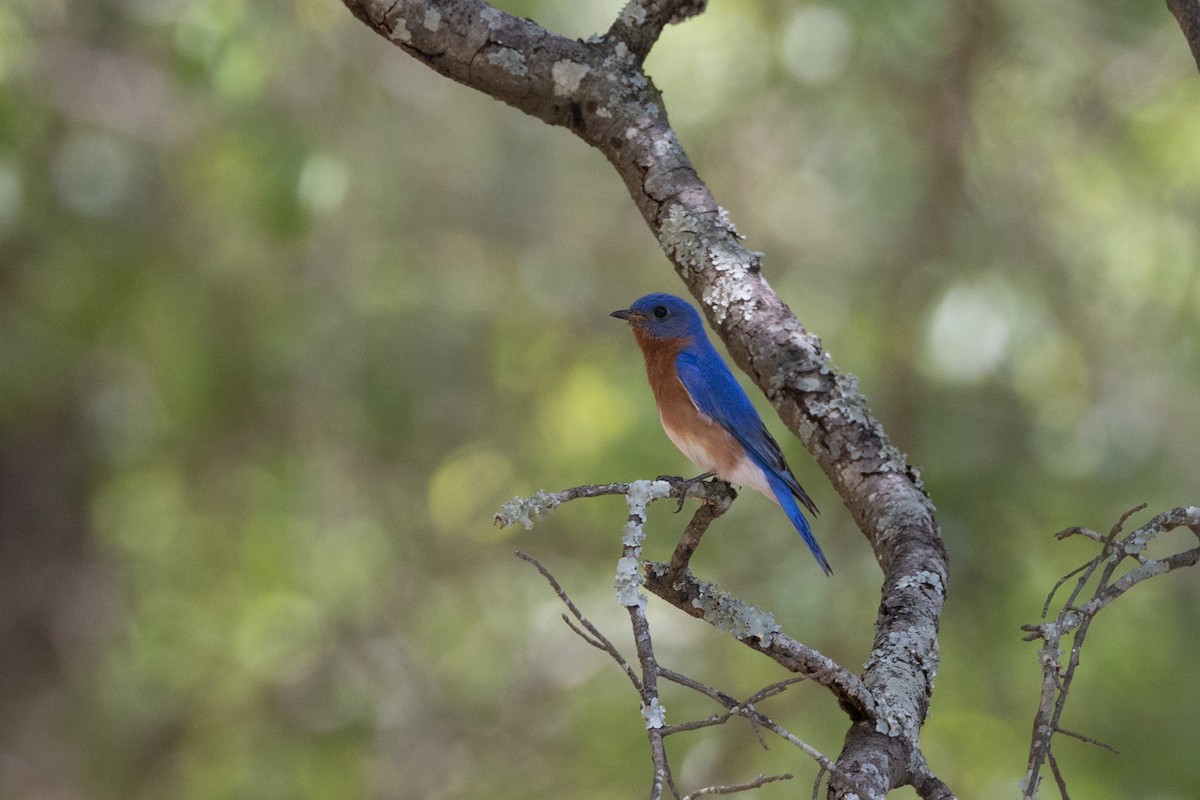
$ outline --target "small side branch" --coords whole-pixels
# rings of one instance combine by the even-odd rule
[[[706,787],[686,795],[682,800],[691,800],[702,796],[731,794],[754,789],[777,781],[794,779],[794,775],[786,774],[774,776],[766,776],[761,774],[753,780],[745,783],[715,786]]]
[[[918,796],[926,800],[956,800],[954,793],[943,781],[931,772],[922,753],[917,755],[917,765],[913,770],[912,785]]]
[[[632,668],[617,649],[582,613],[556,579],[538,559],[521,551],[516,551],[515,555],[522,560],[533,565],[549,583],[559,598],[567,607],[571,614],[586,633],[569,620],[567,616],[563,615],[564,620],[580,637],[593,646],[604,651],[617,662],[640,694],[643,690],[642,684]]]
[[[743,716],[756,726],[756,730],[760,728],[770,731],[804,752],[821,766],[822,770],[836,775],[840,772],[834,762],[769,717],[757,710],[755,704],[783,691],[791,685],[804,679],[799,677],[780,682],[763,688],[745,701],[739,701],[686,676],[664,669],[661,674],[663,678],[692,689],[709,697],[727,709],[727,713],[694,723],[685,723],[667,732],[673,733],[688,729],[724,723],[734,716]]]
[[[606,38],[623,43],[638,65],[642,63],[668,23],[678,23],[703,12],[708,0],[628,0],[606,34]]]
[[[652,481],[584,486],[553,493],[539,492],[530,498],[514,498],[496,517],[496,523],[533,525],[533,520],[573,499],[623,493],[630,510],[623,529],[621,556],[618,560],[614,584],[618,600],[629,612],[640,670],[631,665],[605,635],[589,621],[546,567],[537,559],[518,550],[517,556],[537,568],[570,612],[562,616],[570,628],[588,644],[607,653],[620,666],[640,696],[640,710],[649,739],[653,769],[650,800],[662,798],[669,791],[676,800],[684,800],[675,785],[663,740],[670,735],[722,724],[737,716],[747,718],[765,748],[761,731],[770,731],[800,749],[820,765],[822,774],[836,775],[846,787],[855,783],[828,758],[757,709],[756,704],[782,692],[795,683],[811,678],[832,688],[844,707],[862,712],[869,704],[858,678],[834,662],[781,633],[772,616],[692,577],[687,565],[709,524],[727,510],[736,494],[726,483],[715,481],[707,483],[668,477]],[[743,701],[661,666],[654,651],[649,623],[645,611],[648,599],[643,589],[656,573],[654,564],[644,573],[640,559],[648,505],[656,500],[697,496],[703,500],[683,534],[670,566],[657,565],[663,571],[673,568],[685,599],[693,589],[704,619],[733,632],[741,640],[770,655],[800,675],[765,687]],[[660,677],[707,695],[726,710],[704,719],[668,725],[659,690]],[[686,796],[692,797],[748,791],[791,776],[759,776],[747,782],[708,786]],[[691,613],[698,609],[694,601],[681,606]]]
[[[829,689],[855,722],[874,718],[875,710],[870,695],[856,675],[822,653],[782,633],[772,614],[740,600],[715,584],[695,578],[686,566],[709,525],[729,508],[737,493],[723,481],[696,482],[666,475],[654,481],[586,485],[555,492],[539,491],[527,498],[513,498],[494,517],[500,527],[521,524],[530,529],[536,520],[571,500],[620,494],[630,498],[631,506],[657,499],[695,497],[702,501],[682,535],[669,564],[649,562],[643,576],[631,574],[638,562],[632,552],[622,557],[621,574],[626,596],[618,595],[623,604],[635,599],[642,586],[672,605],[694,617],[702,619],[787,668]],[[625,529],[628,542],[631,529],[640,538],[642,525],[632,513]]]
[[[681,500],[690,497],[698,499],[703,503],[723,506],[720,512],[713,515],[714,519],[726,510],[737,493],[724,481],[694,481],[672,476],[664,476],[654,481],[637,481],[629,483],[611,483],[579,486],[555,492],[538,491],[529,497],[515,497],[494,515],[494,523],[503,528],[519,524],[530,530],[537,520],[555,510],[558,506],[573,500],[615,495],[628,496],[632,493],[639,495],[650,493]],[[702,530],[696,534],[696,543],[702,534]]]
[[[624,533],[622,556],[618,562],[615,584],[619,601],[626,607],[630,617],[638,659],[641,666],[641,713],[648,733],[654,770],[650,798],[656,800],[662,797],[665,787],[669,787],[673,795],[678,798],[666,753],[663,731],[666,711],[660,700],[658,689],[659,666],[653,647],[649,623],[645,613],[647,598],[640,588],[641,581],[639,565],[649,502],[668,496],[670,483],[663,481],[656,481],[644,487],[636,483],[625,496],[630,510]]]
[[[672,565],[653,562],[646,566],[646,588],[675,607],[694,617],[705,620],[718,629],[730,633],[747,646],[768,656],[787,669],[809,678],[830,690],[855,722],[874,717],[874,703],[856,675],[819,651],[801,643],[781,632],[773,617],[765,611],[744,603],[715,584],[697,579],[686,568],[682,574],[672,571]]]
[[[670,122],[659,90],[641,68],[642,59],[667,23],[701,11],[704,0],[629,0],[606,34],[582,41],[565,37],[479,0],[343,0],[357,18],[425,66],[553,125],[564,127],[603,154],[617,171],[648,227],[738,364],[762,390],[789,429],[803,442],[842,499],[873,550],[884,576],[872,653],[861,680],[874,696],[887,733],[879,740],[863,738],[876,726],[852,725],[860,746],[844,748],[842,760],[868,783],[869,793],[881,795],[906,780],[929,705],[938,661],[938,623],[945,598],[948,568],[933,508],[915,469],[888,438],[851,375],[838,371],[817,337],[800,323],[762,276],[764,255],[751,249],[696,171]]]
[[[1061,797],[1068,800],[1067,788],[1053,751],[1054,734],[1062,734],[1115,751],[1112,747],[1087,736],[1064,729],[1060,721],[1090,625],[1098,613],[1134,586],[1148,579],[1200,562],[1200,546],[1160,559],[1149,558],[1145,551],[1150,542],[1162,533],[1183,527],[1188,529],[1200,539],[1200,507],[1177,508],[1157,516],[1131,533],[1121,537],[1125,523],[1131,515],[1143,509],[1143,504],[1124,514],[1105,537],[1083,528],[1070,528],[1056,535],[1061,539],[1079,536],[1100,544],[1100,551],[1093,559],[1070,572],[1057,582],[1048,595],[1042,614],[1044,620],[1057,592],[1073,578],[1075,585],[1053,621],[1023,626],[1026,641],[1043,640],[1043,646],[1039,652],[1043,673],[1042,691],[1034,723],[1027,773],[1022,783],[1023,798],[1031,800],[1037,797],[1043,765],[1049,764]],[[1118,571],[1126,564],[1131,567],[1117,578]],[[1090,585],[1091,595],[1081,600]]]
[[[686,571],[691,558],[698,546],[703,535],[711,524],[728,510],[736,496],[735,490],[725,484],[728,489],[728,493],[712,501],[702,503],[685,529],[674,551],[669,567],[669,574],[680,574]]]

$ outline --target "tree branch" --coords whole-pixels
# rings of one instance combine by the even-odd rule
[[[606,33],[583,42],[571,40],[477,0],[343,0],[353,13],[372,29],[440,73],[554,125],[565,127],[601,152],[613,164],[652,232],[736,361],[764,392],[783,420],[811,452],[866,537],[884,574],[872,652],[861,679],[772,628],[766,617],[689,574],[687,563],[706,526],[724,510],[702,506],[669,565],[651,565],[645,584],[668,601],[717,625],[744,626],[740,640],[830,688],[852,717],[830,793],[881,796],[894,786],[911,783],[922,797],[947,798],[953,795],[927,768],[918,743],[939,661],[937,633],[949,572],[933,509],[916,471],[890,442],[852,377],[834,370],[831,357],[775,294],[762,275],[762,254],[747,249],[730,219],[700,179],[669,124],[661,96],[640,66],[666,25],[703,11],[705,0],[629,0]],[[1143,558],[1137,541],[1123,540],[1140,564],[1115,581],[1112,568],[1125,557],[1111,551],[1111,535],[1102,559],[1063,579],[1083,574],[1058,620],[1037,627],[1033,637],[1043,639],[1044,695],[1037,722],[1027,792],[1037,789],[1037,765],[1049,761],[1065,797],[1065,788],[1050,746],[1066,693],[1089,621],[1097,612],[1140,581],[1196,562],[1200,548],[1157,561]],[[1182,29],[1200,68],[1200,0],[1166,0]],[[516,510],[512,521],[529,522],[564,499],[546,495]],[[1073,657],[1063,676],[1058,673],[1058,641],[1074,630]],[[1072,607],[1077,594],[1099,569],[1101,585],[1085,605]],[[1195,509],[1176,509],[1190,520]]]
[[[724,481],[695,482],[665,475],[655,481],[580,486],[554,493],[538,492],[530,498],[513,498],[494,518],[501,527],[522,523],[529,529],[535,519],[571,500],[617,494],[655,499],[697,497],[702,500],[684,532],[670,564],[651,562],[645,564],[645,574],[622,602],[628,602],[642,585],[683,612],[709,623],[790,670],[830,690],[853,720],[887,726],[877,718],[875,703],[859,678],[830,658],[784,634],[771,614],[737,599],[713,583],[694,578],[686,563],[709,525],[727,509],[737,493]],[[535,564],[567,604],[574,615],[600,643],[601,650],[612,648],[573,606],[541,565],[534,559],[518,551],[520,558]]]
[[[539,497],[575,499],[616,493],[616,487],[623,487],[630,511],[625,528],[615,584],[618,599],[629,611],[641,672],[639,676],[607,637],[587,620],[556,579],[539,560],[520,551],[515,555],[536,567],[548,582],[579,625],[563,614],[564,620],[572,630],[589,644],[607,653],[623,670],[639,694],[641,714],[647,728],[654,770],[650,794],[651,800],[659,800],[668,787],[677,800],[680,796],[674,783],[664,743],[665,736],[726,723],[735,716],[745,717],[756,729],[765,728],[798,747],[821,766],[821,773],[841,777],[847,786],[861,794],[857,786],[846,778],[835,763],[755,708],[755,704],[782,692],[792,684],[805,679],[801,676],[769,685],[742,702],[686,676],[661,667],[654,653],[648,622],[645,614],[646,596],[640,591],[641,581],[636,566],[644,536],[647,505],[655,500],[674,496],[685,497],[696,488],[696,482],[674,478],[661,478],[655,481],[580,487],[551,495],[539,492]],[[665,721],[666,710],[659,700],[658,680],[660,676],[712,698],[727,709],[726,713],[699,720],[669,725]],[[761,775],[750,782],[706,787],[691,793],[691,797],[747,791],[776,780],[791,779],[791,775],[766,778]],[[506,512],[497,515],[497,521],[502,525],[525,520],[529,503],[518,498],[506,506]],[[727,484],[716,480],[708,487],[717,491],[726,508],[734,493]]]
[[[653,562],[647,565],[646,588],[678,609],[733,635],[745,645],[771,658],[789,670],[807,677],[830,690],[853,720],[873,719],[876,712],[873,700],[857,676],[818,651],[780,632],[770,615],[733,597],[714,584],[696,579],[688,569],[683,574],[673,573],[668,565]]]
[[[1200,0],[1166,0],[1166,4],[1176,19],[1187,41],[1198,68],[1200,70]]]
[[[688,794],[682,800],[690,800],[703,796],[736,793],[758,788],[769,783],[784,780],[791,780],[794,776],[788,774],[773,776],[760,775],[746,783],[706,787]]]
[[[1079,535],[1101,544],[1101,550],[1092,560],[1073,570],[1057,582],[1048,595],[1042,614],[1044,619],[1055,594],[1071,578],[1076,577],[1076,585],[1053,621],[1024,627],[1027,641],[1042,640],[1045,644],[1039,651],[1043,672],[1042,690],[1034,722],[1027,772],[1022,782],[1023,797],[1032,800],[1037,797],[1043,764],[1049,763],[1061,796],[1067,798],[1066,784],[1055,759],[1052,744],[1054,734],[1064,734],[1116,752],[1114,748],[1087,736],[1064,729],[1060,722],[1090,624],[1098,613],[1134,586],[1152,577],[1200,563],[1200,546],[1176,553],[1164,559],[1151,559],[1145,556],[1146,546],[1160,534],[1184,526],[1200,538],[1200,507],[1178,508],[1159,515],[1123,538],[1117,539],[1129,517],[1146,506],[1141,505],[1124,514],[1105,538],[1083,528],[1070,528],[1057,534],[1058,539]],[[1081,604],[1077,600],[1097,572],[1098,577],[1090,598]],[[1127,560],[1137,564],[1114,581],[1114,575]],[[1071,642],[1067,664],[1062,664],[1064,641],[1068,637]]]
[[[608,31],[605,38],[622,43],[640,66],[657,40],[666,24],[679,22],[703,12],[708,0],[629,0]]]
[[[761,273],[762,255],[746,248],[730,219],[700,179],[669,124],[661,96],[639,65],[668,15],[702,6],[665,0],[631,0],[607,34],[585,42],[572,41],[476,0],[343,0],[354,14],[377,32],[443,75],[486,93],[544,121],[566,127],[601,152],[615,167],[652,232],[736,361],[762,389],[791,431],[805,444],[840,495],[871,546],[884,575],[872,654],[861,680],[883,722],[880,729],[851,725],[842,757],[871,793],[881,794],[908,780],[920,728],[924,722],[938,662],[937,627],[945,596],[947,562],[932,507],[918,476],[872,416],[853,376],[837,373],[828,354],[776,295]]]

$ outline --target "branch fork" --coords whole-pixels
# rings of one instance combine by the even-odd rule
[[[659,799],[667,790],[679,799],[663,743],[667,735],[723,723],[738,715],[780,736],[810,756],[821,768],[818,780],[827,774],[842,794],[868,797],[875,796],[853,775],[760,712],[754,705],[799,681],[810,680],[830,690],[856,727],[871,729],[895,738],[913,731],[901,730],[878,714],[878,705],[859,677],[820,652],[787,636],[769,612],[744,602],[713,583],[694,577],[688,564],[710,524],[727,511],[737,493],[723,480],[699,482],[666,476],[657,480],[582,486],[552,493],[539,492],[529,498],[513,498],[494,518],[498,525],[531,525],[533,519],[571,500],[617,494],[625,495],[630,510],[622,531],[622,547],[614,582],[618,602],[629,611],[640,670],[634,669],[605,636],[589,623],[549,571],[537,559],[518,551],[518,557],[534,565],[552,586],[575,620],[563,615],[569,627],[591,645],[606,652],[621,667],[639,694],[641,711],[649,737],[654,774],[650,797]],[[743,702],[660,665],[654,654],[643,588],[779,663],[798,676],[764,688]],[[648,505],[658,500],[692,496],[702,500],[686,527],[669,563],[640,561]],[[726,712],[701,720],[668,725],[658,688],[659,677],[705,694],[724,706]],[[953,794],[927,770],[921,757],[919,778],[935,792],[921,796],[950,798]],[[752,782],[728,785],[721,793],[751,789],[785,776],[763,780],[761,775]],[[718,792],[711,787],[688,795],[694,797]]]
[[[937,632],[947,586],[948,564],[933,508],[916,470],[890,442],[851,376],[837,372],[816,336],[808,332],[766,282],[762,254],[746,248],[732,221],[701,180],[670,125],[662,97],[641,66],[665,26],[702,12],[706,0],[628,0],[606,33],[583,41],[571,40],[477,0],[343,0],[352,13],[380,35],[437,72],[554,125],[564,127],[601,152],[614,167],[653,234],[737,363],[759,386],[790,430],[803,442],[845,503],[884,573],[872,655],[860,678],[772,628],[763,617],[740,640],[831,689],[852,717],[830,794],[881,797],[894,787],[911,783],[922,797],[950,798],[952,794],[928,769],[916,740],[928,709],[939,658]],[[617,580],[636,601],[643,586],[696,616],[746,613],[685,569],[691,542],[682,542],[671,561],[635,576],[627,567]],[[1200,66],[1200,0],[1166,0],[1182,29]],[[1142,579],[1176,568],[1170,560],[1142,563],[1093,599],[1098,609]],[[513,521],[528,525],[566,500],[595,494],[543,494],[517,504]],[[708,509],[709,520],[693,518],[695,540],[721,512]],[[668,770],[656,764],[656,780],[674,791]],[[1079,640],[1089,618],[1084,616],[1075,636]]]

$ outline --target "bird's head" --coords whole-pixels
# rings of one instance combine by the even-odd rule
[[[655,339],[673,339],[703,337],[703,326],[700,316],[692,306],[681,298],[665,293],[647,294],[635,301],[629,308],[612,312],[611,316],[626,320],[636,332]]]

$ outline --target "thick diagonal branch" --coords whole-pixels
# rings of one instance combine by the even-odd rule
[[[671,127],[659,92],[641,69],[641,59],[660,31],[665,10],[686,8],[686,3],[631,1],[608,34],[582,42],[567,39],[477,0],[343,0],[359,19],[431,68],[551,124],[566,127],[601,152],[613,164],[652,232],[737,362],[762,389],[788,427],[806,445],[849,509],[871,546],[884,575],[872,654],[862,681],[884,723],[878,729],[852,725],[843,754],[866,787],[880,794],[911,779],[918,732],[924,722],[938,662],[937,627],[945,596],[948,564],[931,505],[917,476],[869,410],[853,376],[838,373],[817,338],[807,331],[769,286],[761,272],[762,255],[747,249],[731,221],[701,180]]]
[[[1188,43],[1199,70],[1200,68],[1200,0],[1167,0],[1167,6],[1175,17]]]

